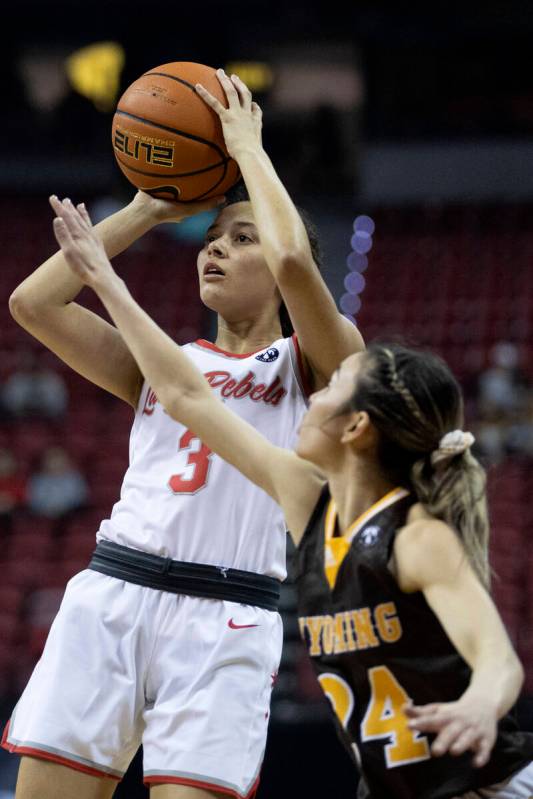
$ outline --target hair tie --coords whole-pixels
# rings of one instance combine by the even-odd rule
[[[460,430],[455,430],[444,435],[439,442],[439,447],[431,453],[431,462],[433,466],[437,466],[438,464],[448,460],[455,456],[463,453],[473,445],[475,441],[474,437],[471,433]]]

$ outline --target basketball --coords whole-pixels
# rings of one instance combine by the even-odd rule
[[[227,107],[227,102],[214,68],[191,62],[173,62],[151,69],[130,85],[120,99],[113,119],[112,130],[113,150],[120,169],[134,186],[158,198],[181,202],[193,202],[224,194],[238,181],[240,174],[236,162],[229,156],[225,146],[221,124],[217,115],[196,93],[195,84],[200,83]]]

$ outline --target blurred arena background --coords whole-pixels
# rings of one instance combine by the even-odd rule
[[[265,112],[265,145],[294,199],[311,213],[323,238],[327,282],[344,311],[356,318],[365,338],[393,336],[434,349],[448,360],[464,386],[468,426],[477,436],[477,453],[489,470],[494,596],[528,674],[519,710],[523,726],[533,730],[533,549],[530,543],[533,512],[533,75],[531,60],[533,17],[529,5],[515,0],[441,4],[389,4],[359,0],[346,8],[336,0],[232,0],[159,6],[139,0],[47,0],[18,0],[1,32],[2,100],[0,134],[0,719],[4,724],[41,651],[67,580],[86,565],[99,521],[113,506],[127,461],[130,410],[74,374],[17,327],[9,315],[7,300],[17,283],[55,250],[47,198],[53,192],[86,201],[96,220],[112,212],[133,194],[114,162],[110,141],[111,120],[117,97],[134,78],[155,65],[176,60],[196,61],[235,70],[250,84]],[[353,778],[298,639],[294,591],[290,578],[282,592],[286,642],[272,707],[270,736],[259,797],[353,797]],[[117,260],[133,292],[164,329],[180,342],[212,335],[213,323],[198,300],[194,257],[203,233],[202,221],[156,229]],[[18,759],[0,750],[0,799],[13,797]],[[144,797],[138,757],[116,797]],[[373,237],[353,236],[353,219],[367,214],[376,222]],[[89,292],[84,302],[97,307]]]

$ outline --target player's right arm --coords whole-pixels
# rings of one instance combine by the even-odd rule
[[[117,329],[102,318],[74,301],[84,284],[69,268],[61,250],[45,262],[16,288],[9,300],[10,313],[18,323],[79,374],[135,407],[137,403],[143,380],[139,367]],[[118,255],[155,225],[167,221],[179,221],[187,216],[213,207],[217,201],[183,206],[155,199],[139,191],[131,203],[99,224],[97,230],[109,258]],[[56,211],[62,204],[53,196],[49,202]]]
[[[133,357],[166,411],[198,436],[206,446],[235,467],[279,503],[296,544],[302,536],[324,482],[313,466],[288,450],[273,445],[251,426],[229,410],[217,399],[205,378],[181,348],[166,335],[132,298],[125,284],[114,271],[86,213],[64,205],[54,222],[55,234],[70,267],[84,283],[95,290],[117,327]]]

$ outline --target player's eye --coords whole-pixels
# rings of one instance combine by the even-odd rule
[[[241,243],[251,242],[253,241],[251,237],[250,237],[245,234],[242,233],[237,236],[237,240]]]

